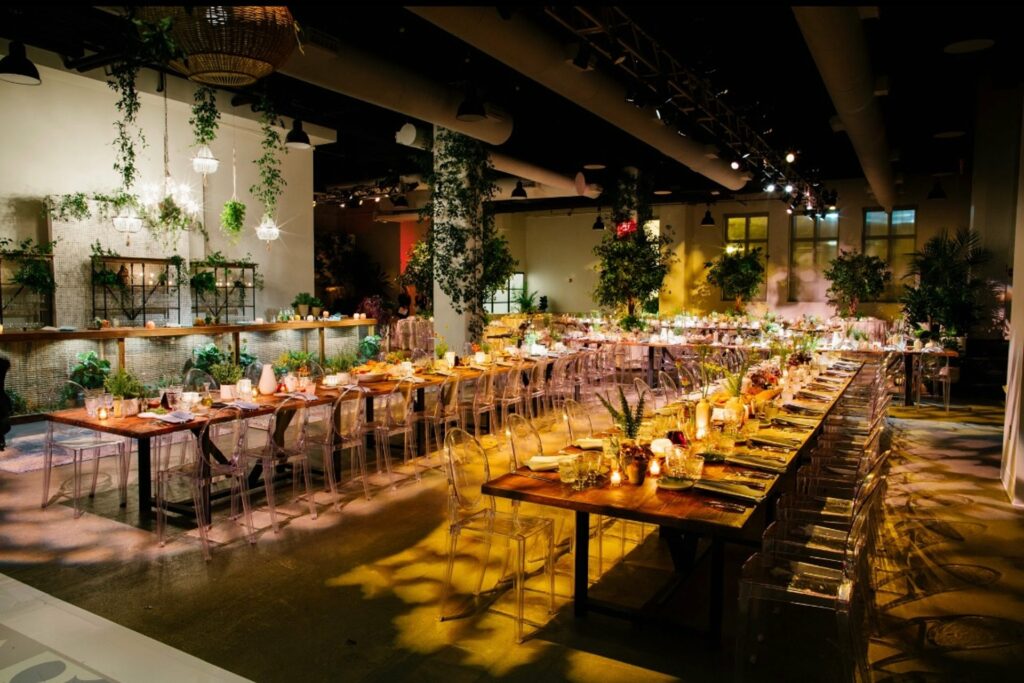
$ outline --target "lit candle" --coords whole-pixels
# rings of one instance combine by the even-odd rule
[[[656,457],[651,459],[649,467],[649,474],[656,477],[660,475],[660,464],[659,459]]]
[[[253,387],[252,390],[252,396],[255,400],[259,395],[259,391],[257,387]]]
[[[108,413],[107,408],[105,406],[98,408],[98,419],[102,421],[108,419]]]
[[[620,471],[616,469],[611,472],[610,481],[611,486],[616,487],[621,486],[622,482],[622,476]]]

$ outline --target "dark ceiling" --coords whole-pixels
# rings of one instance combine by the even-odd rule
[[[716,185],[620,130],[398,6],[375,3],[360,5],[290,5],[300,26],[313,27],[441,82],[458,86],[472,81],[486,98],[509,109],[515,120],[513,136],[500,148],[506,154],[571,175],[587,163],[607,164],[607,172],[588,172],[588,180],[608,184],[615,169],[632,164],[654,178],[655,188],[673,190],[670,201],[703,201]],[[975,5],[884,5],[864,23],[875,72],[888,78],[889,94],[881,100],[897,173],[948,173],[968,162],[978,85],[983,78],[999,87],[1020,86],[1022,57],[1013,7]],[[622,6],[629,16],[681,62],[724,91],[723,100],[759,130],[771,130],[764,138],[777,150],[799,149],[798,171],[828,179],[860,176],[859,165],[845,133],[833,133],[829,120],[835,112],[789,6],[644,4]],[[274,73],[265,83],[282,113],[336,129],[338,141],[315,150],[315,188],[416,171],[415,151],[394,143],[394,132],[410,118]],[[121,39],[119,19],[99,9],[79,6],[8,5],[0,10],[0,36],[72,55],[115,49]],[[502,7],[502,11],[524,12],[551,33],[569,42],[570,34],[539,7]],[[952,55],[943,52],[944,45],[967,38],[992,38],[995,47],[976,54]],[[516,202],[517,208],[594,203],[576,199]],[[942,139],[933,136],[944,131],[964,131],[962,136]],[[599,63],[596,68],[614,70],[611,64]]]

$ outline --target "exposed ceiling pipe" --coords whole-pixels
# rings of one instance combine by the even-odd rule
[[[478,49],[488,54],[655,148],[671,158],[731,190],[743,189],[746,182],[741,174],[731,169],[725,161],[706,157],[703,145],[678,134],[675,129],[663,125],[625,100],[627,88],[611,76],[598,70],[580,71],[567,59],[564,46],[548,36],[520,13],[503,20],[493,7],[470,7],[416,6],[408,9]]]
[[[465,134],[493,145],[503,144],[510,137],[513,125],[512,116],[485,102],[486,119],[471,122],[456,119],[456,112],[465,95],[462,91],[435,83],[410,70],[319,34],[312,33],[312,42],[306,42],[279,71],[284,74],[351,97]]]
[[[515,178],[500,178],[494,182],[498,189],[493,197],[495,201],[516,200],[522,200],[511,195],[518,182],[523,182],[524,188],[527,194],[527,199],[554,198],[585,196],[592,198],[599,196],[599,191],[592,196],[588,194],[580,195],[575,188],[567,189],[529,181],[524,182]]]
[[[896,196],[885,127],[875,93],[875,79],[872,73],[865,37],[858,9],[853,6],[822,6],[818,7],[793,7],[794,14],[844,128],[847,133],[876,200],[887,210],[891,210],[896,201]]]
[[[585,196],[591,198],[598,198],[604,189],[599,185],[587,183],[583,173],[579,172],[572,178],[527,162],[513,158],[499,152],[491,150],[488,155],[495,170],[520,178],[530,180],[563,193],[544,195],[550,197]],[[430,137],[426,131],[412,123],[406,123],[396,133],[395,138],[397,143],[420,149],[427,149]]]

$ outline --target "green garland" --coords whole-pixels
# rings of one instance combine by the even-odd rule
[[[140,67],[138,61],[128,59],[114,65],[111,75],[113,79],[107,85],[119,95],[115,106],[121,117],[114,123],[116,134],[114,142],[115,152],[114,170],[121,176],[121,186],[125,192],[131,191],[139,173],[136,164],[137,156],[135,146],[137,140],[140,146],[145,146],[145,136],[137,125],[137,117],[141,104],[135,81]]]
[[[192,114],[189,122],[193,130],[195,146],[207,145],[215,139],[219,124],[220,114],[217,108],[216,91],[210,86],[202,85],[194,92],[194,103],[191,110]]]
[[[273,217],[279,198],[287,184],[282,175],[279,153],[287,151],[282,142],[281,137],[276,127],[278,119],[272,103],[265,94],[259,102],[258,109],[261,113],[260,123],[262,135],[261,146],[264,152],[254,162],[259,172],[260,181],[252,185],[249,191],[263,206],[264,214]]]

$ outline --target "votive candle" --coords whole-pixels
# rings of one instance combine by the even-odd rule
[[[103,421],[108,418],[108,409],[104,406],[98,409],[97,416],[99,420]]]
[[[656,457],[651,459],[649,467],[649,474],[656,477],[660,475],[660,464],[659,459]]]
[[[622,482],[622,475],[620,471],[616,469],[611,472],[610,479],[610,483],[612,487],[617,487],[621,486]]]

